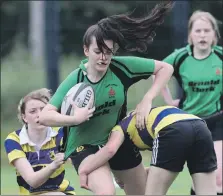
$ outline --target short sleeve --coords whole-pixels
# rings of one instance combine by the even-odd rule
[[[9,161],[9,163],[11,163],[15,160],[21,158],[26,158],[26,155],[21,146],[19,142],[13,134],[10,134],[6,139],[4,143],[5,148]]]
[[[65,96],[70,89],[76,84],[77,84],[78,76],[78,72],[79,74],[80,70],[79,68],[75,70],[59,85],[59,86],[54,94],[50,100],[49,103],[50,104],[54,105],[57,109],[60,109],[62,103]]]
[[[163,59],[164,62],[168,63],[173,66],[174,66],[174,62],[176,58],[176,52],[171,53],[170,55]]]
[[[129,56],[117,56],[113,58],[113,61],[118,64],[122,67],[122,70],[126,72],[127,75],[131,78],[132,78],[143,75],[148,77],[152,75],[154,73],[155,67],[155,61],[152,59],[143,58],[139,57]]]

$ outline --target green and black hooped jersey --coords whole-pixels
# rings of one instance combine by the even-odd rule
[[[223,109],[222,74],[222,59],[223,61],[222,47],[218,46],[213,46],[211,54],[207,58],[199,60],[193,57],[192,46],[188,45],[185,47],[177,50],[164,59],[164,61],[174,66],[174,74],[179,84],[183,90],[183,96],[180,102],[179,107],[184,110],[190,113],[197,115],[201,117],[208,116],[222,109]]]
[[[108,69],[106,73],[102,79],[96,83],[93,83],[90,81],[85,73],[86,69],[84,65],[88,60],[83,60],[80,65],[78,69],[75,70],[61,83],[56,92],[50,101],[50,103],[59,109],[61,106],[64,97],[70,88],[72,88],[76,83],[83,82],[90,83],[94,89],[95,93],[95,105],[96,109],[93,116],[89,121],[85,122],[78,126],[70,127],[69,132],[66,143],[65,159],[78,147],[85,144],[96,145],[102,145],[106,143],[108,139],[109,134],[111,130],[121,119],[125,117],[127,109],[127,92],[129,87],[133,84],[137,82],[142,79],[146,79],[152,75],[154,71],[155,65],[154,60],[150,59],[135,57],[127,56],[125,57],[117,56],[112,58],[111,62]]]

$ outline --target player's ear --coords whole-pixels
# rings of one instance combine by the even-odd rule
[[[22,119],[26,124],[27,122],[25,114],[22,114]]]
[[[83,47],[85,56],[87,56],[88,58],[89,54],[89,49],[85,44]]]

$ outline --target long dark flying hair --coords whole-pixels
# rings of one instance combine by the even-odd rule
[[[144,16],[137,18],[133,18],[132,13],[126,14],[114,15],[100,20],[98,23],[89,27],[85,34],[83,38],[83,44],[88,47],[90,46],[92,36],[95,36],[98,47],[101,52],[103,52],[103,49],[110,50],[104,42],[104,40],[112,40],[119,47],[125,50],[130,51],[146,52],[147,50],[148,44],[152,42],[156,34],[155,30],[158,26],[164,22],[164,18],[167,13],[173,8],[174,2],[171,0],[164,0],[164,1],[156,5],[152,10],[149,15]]]

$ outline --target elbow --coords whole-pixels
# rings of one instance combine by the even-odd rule
[[[165,67],[169,74],[172,76],[172,75],[174,71],[174,70],[173,66],[167,63],[166,62],[167,65]]]
[[[39,187],[40,186],[42,185],[40,184],[36,181],[34,177],[30,177],[30,178],[26,180],[27,184],[28,184],[33,188],[35,189]]]
[[[117,150],[117,149],[112,146],[106,146],[106,150],[109,157],[110,158],[111,158],[116,154]]]

